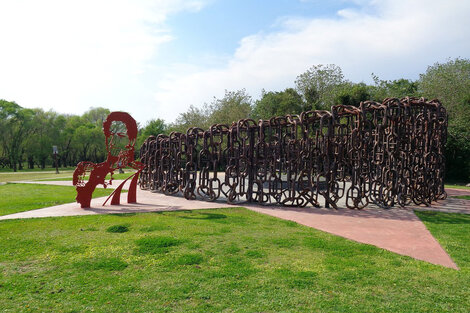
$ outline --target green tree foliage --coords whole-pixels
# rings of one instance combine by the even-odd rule
[[[449,120],[448,137],[446,153],[448,173],[450,177],[468,181],[470,178],[470,76],[470,59],[465,59],[458,58],[442,63],[436,63],[428,68],[424,74],[421,74],[418,82],[419,92],[428,98],[436,98],[440,100],[446,108],[449,114]]]
[[[9,102],[5,100],[0,100],[0,134],[1,132],[0,141],[2,146],[3,152],[8,159],[11,168],[16,172],[19,164],[21,170],[21,159],[26,138],[31,134],[32,129],[32,120],[34,115],[34,111],[30,109],[25,109],[14,102]]]
[[[110,110],[106,108],[99,107],[97,108],[91,108],[86,112],[82,115],[82,119],[87,122],[94,124],[95,124],[101,127],[109,114],[110,114]]]
[[[225,96],[221,99],[214,98],[214,100],[209,106],[210,114],[208,119],[209,125],[218,124],[226,124],[230,125],[233,121],[237,121],[241,119],[248,118],[251,114],[251,107],[252,101],[251,97],[247,94],[245,89],[235,91],[225,91]]]
[[[390,80],[381,80],[377,75],[371,74],[375,84],[369,88],[372,100],[379,102],[381,102],[386,98],[401,98],[409,96],[411,97],[415,96],[419,96],[417,91],[418,87],[418,82],[406,79]]]
[[[179,115],[175,122],[169,126],[169,132],[176,131],[186,133],[187,129],[191,127],[199,127],[205,129],[209,126],[208,118],[210,114],[208,106],[204,104],[203,108],[198,108],[192,105],[191,104],[187,112],[181,113]]]
[[[146,139],[150,136],[158,136],[159,134],[163,134],[167,133],[167,128],[168,128],[163,119],[154,119],[147,122],[146,126],[141,129],[140,129],[137,142],[137,146],[140,147],[145,140]]]
[[[229,125],[233,122],[251,116],[251,109],[252,101],[251,97],[247,94],[245,89],[235,91],[225,91],[224,97],[220,99],[215,98],[211,104],[204,104],[202,108],[198,108],[192,105],[189,108],[187,112],[181,113],[179,115],[175,122],[169,126],[168,132],[175,131],[186,133],[187,129],[191,127],[198,127],[204,129],[208,129],[211,125],[218,124],[225,124]]]
[[[370,88],[364,83],[356,83],[346,82],[341,85],[337,86],[334,93],[335,97],[334,100],[334,104],[349,105],[358,107],[362,101],[371,100]]]
[[[75,155],[74,155],[77,160],[85,160],[95,162],[103,161],[105,159],[106,155],[105,138],[102,129],[91,123],[84,123],[78,127],[75,131],[72,139],[73,141],[73,147],[75,151]]]
[[[34,109],[34,115],[32,121],[32,131],[25,141],[25,148],[26,160],[28,164],[28,168],[34,168],[34,164],[38,164],[43,169],[45,168],[46,164],[52,153],[52,145],[58,145],[59,141],[60,124],[55,122],[59,115],[53,111],[45,112],[41,109]]]
[[[325,65],[319,64],[321,65],[314,65],[305,72],[297,76],[295,83],[297,89],[302,96],[305,102],[305,106],[302,108],[303,110],[318,109],[324,109],[328,110],[334,103],[336,96],[336,92],[345,82],[342,70],[339,66],[332,64]]]
[[[267,92],[263,89],[261,99],[257,100],[255,103],[252,114],[254,119],[269,119],[274,116],[281,116],[289,114],[297,114],[302,112],[303,102],[302,96],[293,88],[288,88],[283,91],[277,92],[271,91]]]
[[[94,162],[102,162],[106,156],[106,150],[102,128],[102,122],[109,113],[109,109],[99,108],[93,108],[86,112],[82,116],[64,115],[51,111],[46,112],[41,109],[26,109],[13,102],[0,100],[0,131],[2,135],[0,139],[0,157],[1,167],[6,165],[15,171],[22,168],[24,161],[30,169],[36,166],[44,168],[48,165],[52,165],[52,146],[58,146],[59,153],[58,158],[59,166],[75,166],[79,161],[86,160]]]

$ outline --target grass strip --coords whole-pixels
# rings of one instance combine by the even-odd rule
[[[4,215],[37,209],[61,204],[75,202],[76,190],[74,186],[57,186],[37,184],[24,184],[8,183],[10,184],[0,185],[0,215]],[[109,195],[114,190],[110,189],[97,188],[93,193],[93,197],[100,197]]]

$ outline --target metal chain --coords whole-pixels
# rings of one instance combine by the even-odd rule
[[[318,110],[264,120],[243,119],[230,125],[216,124],[207,129],[191,128],[185,133],[173,132],[169,135],[150,136],[142,146],[140,152],[142,162],[146,165],[139,180],[141,188],[170,195],[180,193],[187,199],[200,199],[214,201],[223,196],[229,204],[243,201],[301,207],[308,205],[319,207],[319,196],[323,197],[326,207],[337,208],[339,199],[346,197],[346,207],[353,209],[361,209],[372,203],[384,208],[389,208],[395,205],[405,206],[412,203],[428,205],[432,202],[446,197],[443,180],[445,169],[444,147],[447,134],[447,112],[438,100],[427,101],[423,98],[406,98],[401,99],[389,98],[380,103],[370,101],[362,102],[360,107],[338,105],[331,108],[331,112]]]

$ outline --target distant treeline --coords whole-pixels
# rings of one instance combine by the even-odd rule
[[[224,97],[198,107],[190,106],[187,112],[181,113],[174,123],[167,123],[160,119],[151,120],[139,130],[138,147],[149,135],[168,134],[173,131],[185,132],[187,128],[196,126],[206,129],[211,125],[218,123],[228,124],[243,118],[263,119],[290,114],[297,114],[305,110],[320,109],[329,110],[332,105],[340,104],[358,106],[361,101],[371,100],[381,102],[388,97],[402,98],[407,96],[422,97],[429,99],[437,98],[443,103],[449,114],[448,138],[446,147],[447,177],[453,180],[470,181],[470,59],[457,58],[446,62],[433,64],[415,81],[406,79],[382,80],[372,73],[374,84],[354,83],[344,78],[341,68],[335,65],[315,65],[297,77],[293,87],[280,91],[263,91],[260,99],[254,101],[245,89],[234,91],[226,91]],[[59,114],[52,111],[45,112],[40,109],[26,109],[13,102],[0,100],[0,129],[1,133],[0,166],[9,167],[13,169],[38,166],[43,168],[52,163],[51,154],[53,144],[59,147],[59,161],[61,166],[74,166],[78,161],[85,160],[100,162],[105,159],[104,137],[101,128],[109,110],[102,108],[94,108],[80,116]]]

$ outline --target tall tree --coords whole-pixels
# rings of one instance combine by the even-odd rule
[[[239,120],[247,118],[251,115],[251,109],[252,101],[251,96],[248,95],[245,89],[234,91],[229,91],[225,90],[225,94],[223,98],[220,99],[214,98],[214,101],[210,104],[209,108],[211,113],[208,121],[210,125],[215,124],[230,124]]]
[[[102,127],[98,127],[98,126],[91,123],[86,123],[81,125],[75,130],[73,138],[73,147],[76,151],[75,156],[79,158],[75,161],[91,161],[97,163],[101,162],[105,159],[106,155],[105,149],[106,151],[104,135],[102,131]]]
[[[334,95],[335,93],[334,105],[340,104],[345,105],[359,106],[362,101],[370,100],[371,97],[370,92],[370,88],[364,83],[356,83],[346,82],[341,85],[337,86]]]
[[[99,126],[102,126],[107,117],[110,113],[110,110],[106,108],[99,107],[95,108],[92,107],[82,115],[83,120]]]
[[[332,64],[324,65],[321,64],[313,66],[303,73],[298,76],[295,82],[297,89],[304,99],[306,105],[302,110],[319,109],[329,109],[334,103],[335,96],[334,91],[345,82],[342,70],[339,66]]]
[[[418,90],[418,82],[406,79],[388,80],[382,80],[376,75],[372,74],[375,85],[369,87],[372,100],[379,102],[381,102],[386,98],[401,98],[409,96],[411,97],[415,96],[419,96]]]
[[[147,122],[146,126],[139,130],[139,134],[136,146],[138,146],[137,147],[136,151],[149,136],[159,136],[157,135],[166,133],[167,129],[167,125],[165,124],[164,120],[160,119],[154,119]]]
[[[0,132],[1,134],[0,139],[3,149],[9,160],[11,168],[16,172],[18,167],[20,165],[22,151],[23,151],[25,140],[30,134],[32,129],[32,121],[34,114],[33,110],[23,108],[14,102],[10,102],[0,99]]]
[[[175,131],[186,133],[187,129],[191,127],[199,127],[205,129],[209,126],[208,120],[210,113],[209,107],[205,104],[203,108],[199,108],[192,105],[191,104],[187,112],[180,113],[178,117],[174,123],[169,126],[168,132]]]
[[[418,83],[419,92],[428,98],[436,98],[440,100],[447,109],[449,116],[448,136],[446,153],[448,173],[450,177],[467,181],[470,179],[470,71],[470,59],[457,58],[443,63],[436,63],[428,68],[426,72],[420,76]]]
[[[32,120],[32,133],[26,140],[25,154],[27,155],[28,167],[33,168],[35,163],[39,165],[43,170],[46,166],[46,163],[50,163],[53,145],[58,145],[59,133],[59,129],[56,124],[56,120],[59,115],[55,112],[51,111],[45,112],[41,109],[33,109],[34,113],[34,116]]]
[[[255,119],[269,119],[275,116],[283,116],[289,114],[297,114],[301,112],[303,107],[303,102],[302,97],[294,88],[288,88],[283,91],[279,92],[268,91],[262,90],[262,95],[261,99],[257,100],[253,108],[253,114],[252,114]]]

